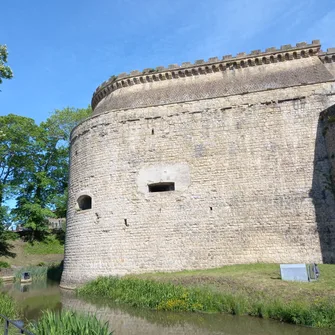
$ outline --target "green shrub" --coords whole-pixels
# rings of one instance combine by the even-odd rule
[[[87,314],[88,315],[78,314],[76,312],[64,311],[66,312],[57,313],[49,311],[45,311],[42,316],[37,323],[30,323],[28,327],[30,331],[37,335],[76,335],[80,334],[91,335],[110,335],[113,333],[108,330],[108,323],[102,324],[95,316]]]
[[[3,268],[10,268],[10,264],[9,263],[4,261],[0,261],[0,269]]]

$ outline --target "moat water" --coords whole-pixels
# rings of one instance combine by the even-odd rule
[[[21,285],[20,283],[6,284],[4,288],[19,304],[23,310],[25,320],[37,320],[45,309],[57,311],[64,310],[73,310],[85,313],[89,312],[94,314],[103,321],[108,321],[111,329],[115,335],[173,335],[177,334],[206,335],[266,335],[270,334],[281,335],[335,335],[335,330],[310,328],[291,325],[269,320],[245,316],[236,316],[220,314],[179,313],[151,311],[110,304],[102,300],[88,301],[77,298],[73,292],[60,289],[57,283],[42,281],[37,281],[27,285]]]

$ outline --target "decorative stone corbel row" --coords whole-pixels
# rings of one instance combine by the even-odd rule
[[[137,70],[131,72],[130,74],[122,73],[117,76],[113,76],[107,81],[101,84],[96,90],[93,95],[91,103],[93,110],[102,99],[112,92],[118,89],[129,86],[151,82],[175,79],[186,77],[201,75],[205,75],[209,73],[224,71],[228,69],[236,69],[287,61],[314,56],[319,56],[323,62],[333,61],[335,48],[330,49],[325,53],[320,51],[320,40],[313,40],[311,44],[305,42],[297,43],[295,47],[288,45],[283,45],[278,49],[274,47],[268,48],[263,52],[260,50],[253,50],[250,54],[240,53],[235,56],[229,55],[223,56],[221,60],[217,57],[208,58],[208,61],[198,60],[193,64],[188,62],[184,63],[180,66],[176,64],[169,65],[167,68],[160,66],[153,69],[146,69],[141,72]]]

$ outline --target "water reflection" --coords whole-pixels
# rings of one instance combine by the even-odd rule
[[[60,311],[62,307],[60,291],[57,283],[45,280],[40,280],[29,283],[21,284],[19,281],[14,283],[4,284],[3,289],[9,293],[17,302],[23,313],[24,319],[30,320],[39,318],[43,310],[49,309],[57,311]]]
[[[94,301],[88,302],[78,299],[72,294],[68,292],[62,292],[62,298],[63,308],[94,313],[100,318],[105,321],[109,321],[111,329],[115,330],[115,334],[125,335],[142,334],[152,335],[156,334],[169,335],[175,334],[210,335],[242,335],[247,334],[256,335],[266,335],[270,334],[279,335],[326,335],[334,334],[334,331],[328,330],[321,330],[284,324],[270,320],[249,317],[245,316],[241,317],[222,314],[173,313],[169,312],[162,312],[116,306],[107,305],[102,302]]]
[[[41,310],[50,309],[56,311],[63,309],[69,309],[81,312],[88,312],[96,314],[98,318],[104,321],[108,321],[112,330],[114,330],[116,335],[130,335],[134,334],[139,335],[143,334],[150,335],[158,334],[167,335],[177,334],[208,335],[242,335],[246,334],[255,335],[266,335],[270,334],[279,335],[330,335],[335,333],[334,330],[325,330],[315,329],[284,324],[278,322],[243,316],[243,317],[215,314],[178,313],[151,311],[108,304],[103,301],[86,301],[76,298],[73,292],[64,290],[60,291],[57,284],[45,281],[37,282],[36,281],[24,287],[19,283],[8,285],[5,288],[19,303],[23,308],[25,318],[30,320],[37,319],[41,314]]]
[[[31,286],[30,282],[29,284],[22,284],[20,287],[20,292],[28,292],[30,288],[30,284]]]

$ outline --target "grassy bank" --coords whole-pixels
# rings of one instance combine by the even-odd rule
[[[12,266],[26,266],[27,264],[32,265],[37,265],[41,263],[46,263],[60,262],[64,257],[64,252],[63,245],[58,240],[53,237],[50,238],[52,239],[45,242],[36,242],[32,244],[19,239],[9,242],[13,246],[11,250],[16,256],[13,258],[4,257],[0,257],[0,261],[7,262]]]
[[[289,282],[281,280],[279,264],[259,264],[236,265],[213,269],[194,271],[186,271],[170,273],[157,273],[137,275],[136,278],[146,279],[186,286],[199,287],[208,287],[218,292],[230,292],[236,294],[247,294],[251,296],[256,296],[260,295],[267,298],[275,296],[286,301],[299,300],[305,302],[328,298],[335,303],[335,265],[323,264],[319,265],[320,273],[320,277],[318,281],[309,283],[297,282]]]
[[[25,243],[24,248],[24,252],[28,255],[37,255],[58,254],[63,254],[64,252],[64,243],[58,239],[56,235],[50,235],[45,241],[41,242],[37,242],[31,243],[29,242]]]
[[[236,314],[245,314],[279,320],[285,322],[316,327],[335,327],[335,265],[320,265],[321,278],[318,282],[302,283],[284,282],[280,280],[278,265],[266,264],[256,264],[254,265],[228,266],[218,269],[198,271],[188,271],[176,273],[160,273],[120,278],[100,278],[86,285],[77,291],[79,295],[89,297],[103,297],[117,302],[129,304],[133,306],[159,310],[180,311],[221,312]]]

